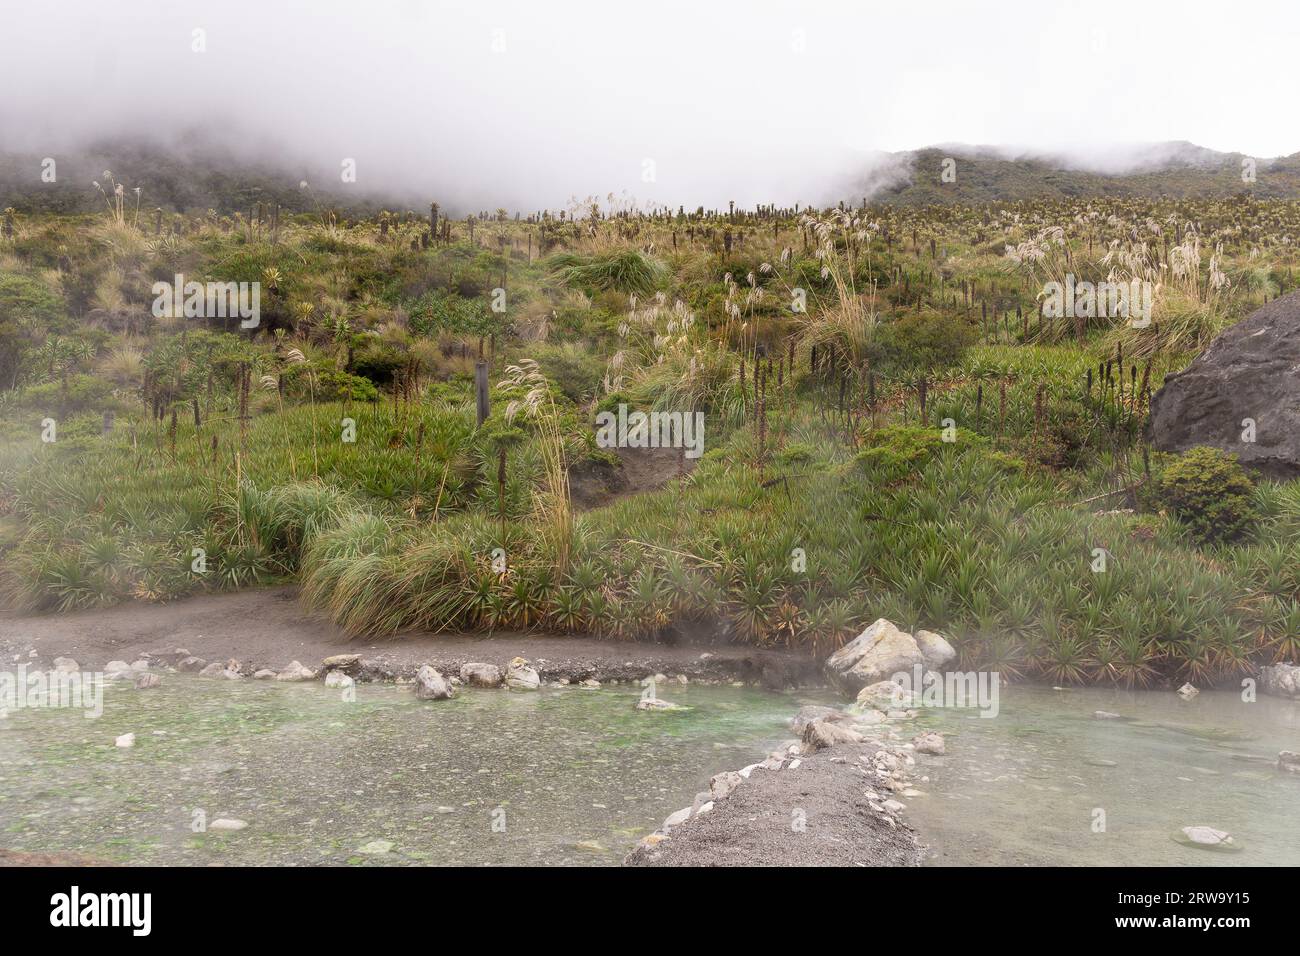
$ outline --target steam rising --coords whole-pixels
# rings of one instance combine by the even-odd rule
[[[356,192],[441,200],[449,209],[554,209],[591,195],[675,206],[819,203],[896,181],[901,166],[889,153],[942,142],[1000,143],[1009,154],[1058,157],[1079,168],[1118,173],[1153,161],[1152,148],[1127,144],[1182,140],[1257,156],[1282,155],[1300,148],[1290,114],[1294,85],[1288,65],[1300,14],[1290,3],[1263,3],[1239,17],[1216,4],[1189,1],[1164,11],[1112,0],[1051,6],[1029,0],[1007,0],[997,14],[971,4],[664,0],[650,5],[585,0],[469,2],[296,2],[133,0],[128,5],[69,0],[60,4],[24,4],[5,13],[8,42],[0,66],[0,151],[55,155],[106,138],[145,137],[170,149],[186,139],[217,143],[239,157],[338,181],[342,160],[356,159]],[[1211,22],[1217,46],[1205,46]]]

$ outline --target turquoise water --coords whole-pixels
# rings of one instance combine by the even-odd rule
[[[998,718],[975,718],[958,711],[925,711],[923,722],[945,733],[947,757],[919,759],[931,781],[914,785],[927,796],[906,799],[907,815],[931,848],[927,863],[934,865],[1300,865],[1300,775],[1279,773],[1273,766],[1279,749],[1300,750],[1300,703],[1265,697],[1248,704],[1233,692],[1203,692],[1187,703],[1168,691],[1064,690],[1021,686],[1002,689]],[[1225,853],[1181,845],[1172,838],[1183,826],[1202,825],[1229,832],[1242,849]],[[1117,713],[1127,719],[1103,720],[1091,716],[1099,710]]]
[[[19,710],[0,720],[0,847],[33,852],[69,851],[109,861],[164,864],[612,864],[671,812],[689,803],[713,773],[751,763],[790,735],[785,723],[805,699],[731,687],[667,685],[660,695],[692,709],[675,713],[636,712],[639,688],[549,688],[529,693],[467,689],[451,702],[418,702],[409,687],[358,684],[354,703],[318,683],[231,682],[168,674],[161,688],[143,691],[112,682],[105,688],[104,713],[93,721],[74,710]],[[223,817],[249,823],[241,832],[193,832],[196,809],[210,822]],[[126,732],[137,734],[134,748],[118,749],[113,740]]]
[[[637,712],[637,687],[547,688],[533,694],[464,689],[452,702],[418,702],[408,687],[358,685],[355,703],[317,683],[231,682],[167,674],[162,687],[141,692],[121,683],[106,686],[103,717],[89,721],[77,710],[18,710],[0,720],[0,848],[33,852],[65,851],[114,862],[173,864],[543,864],[616,864],[635,841],[692,799],[714,773],[751,763],[790,735],[785,723],[802,703],[827,703],[823,695],[779,695],[743,688],[667,685],[661,695],[691,709],[675,713]],[[928,864],[1300,865],[1300,775],[1280,775],[1270,764],[1280,749],[1300,750],[1300,705],[1266,697],[1247,705],[1236,694],[1207,692],[1187,703],[1172,694],[1012,687],[1002,689],[999,717],[985,720],[960,711],[923,710],[914,731],[930,726],[946,734],[948,757],[921,757],[906,816],[929,847]],[[1182,846],[1172,836],[1189,824],[1231,832],[1243,849],[1231,855]],[[196,812],[248,822],[240,832],[193,832]],[[135,732],[134,748],[117,749],[114,739]],[[1097,720],[1095,710],[1118,712],[1124,720]]]

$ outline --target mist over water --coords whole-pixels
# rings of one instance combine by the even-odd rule
[[[591,195],[674,207],[819,203],[864,193],[897,177],[899,161],[887,153],[941,143],[994,143],[1016,155],[1049,155],[1083,168],[1118,173],[1151,161],[1151,144],[1175,140],[1263,157],[1300,150],[1294,131],[1283,122],[1294,85],[1287,68],[1294,36],[1283,4],[1260,4],[1249,17],[1230,17],[1211,4],[1184,4],[1177,16],[1118,3],[1008,4],[1000,16],[952,2],[908,8],[870,3],[813,2],[607,4],[390,0],[368,3],[139,0],[116,10],[84,0],[15,7],[5,12],[8,45],[0,64],[0,150],[53,155],[106,138],[145,138],[167,150],[193,140],[338,185],[342,160],[355,159],[357,193],[441,200],[448,209],[555,209]],[[1188,86],[1178,76],[1205,53],[1200,24],[1212,13],[1224,45],[1211,82]],[[1276,15],[1283,29],[1258,28]]]

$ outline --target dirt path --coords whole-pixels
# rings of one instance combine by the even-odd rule
[[[196,597],[168,605],[130,604],[107,609],[58,615],[22,616],[0,610],[0,662],[38,661],[46,666],[56,657],[71,657],[84,668],[99,668],[112,659],[131,662],[146,655],[172,662],[179,648],[207,661],[238,660],[245,674],[264,667],[280,670],[293,659],[315,668],[323,658],[344,653],[361,654],[370,676],[381,678],[409,677],[424,662],[452,675],[464,664],[474,661],[502,664],[518,655],[530,659],[544,679],[638,679],[652,674],[751,681],[775,688],[818,682],[819,672],[807,655],[726,644],[617,642],[585,637],[500,632],[494,635],[409,633],[386,639],[351,640],[327,620],[303,609],[292,586]]]
[[[625,859],[628,866],[917,866],[923,852],[911,828],[897,819],[892,823],[871,807],[863,789],[870,781],[859,765],[859,758],[877,749],[875,744],[845,744],[800,757],[797,769],[753,770],[748,780],[714,803],[713,809],[672,829],[671,835],[654,846],[640,846]]]

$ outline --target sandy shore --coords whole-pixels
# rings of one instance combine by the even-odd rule
[[[820,682],[820,671],[807,655],[728,644],[622,642],[585,637],[499,632],[494,635],[406,633],[385,639],[350,639],[327,620],[302,608],[295,587],[278,587],[191,598],[168,605],[132,604],[99,610],[30,616],[0,611],[0,660],[51,663],[55,657],[71,657],[84,669],[97,669],[113,659],[131,662],[145,656],[171,661],[178,648],[210,662],[238,661],[246,674],[264,667],[278,671],[294,660],[315,669],[325,657],[348,653],[362,655],[367,677],[379,679],[407,678],[425,662],[451,676],[466,662],[504,663],[519,655],[531,661],[543,680],[633,680],[659,673],[693,679],[743,680],[776,689]]]

